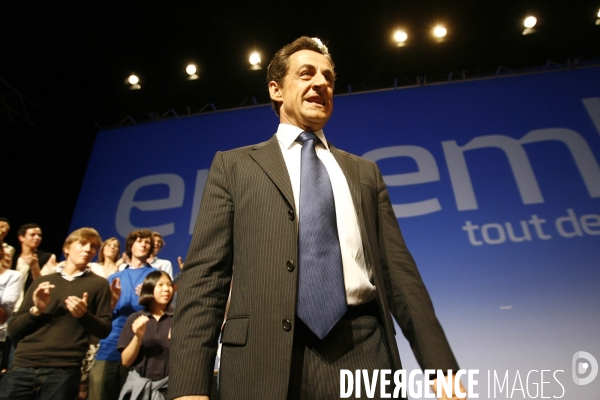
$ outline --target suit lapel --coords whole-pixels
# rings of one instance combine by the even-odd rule
[[[333,155],[345,176],[347,181],[354,205],[356,211],[359,216],[362,208],[361,203],[360,174],[358,164],[348,153],[340,150],[328,143]]]
[[[250,155],[261,167],[280,191],[292,208],[294,208],[294,200],[293,193],[288,171],[276,135],[274,135],[269,141],[253,146]]]
[[[338,149],[329,144],[331,151],[343,172],[346,178],[357,215],[357,219],[361,236],[365,258],[369,267],[373,265],[372,259],[373,260],[371,248],[367,239],[366,221],[362,214],[362,202],[360,180],[360,172],[359,163],[348,153]]]

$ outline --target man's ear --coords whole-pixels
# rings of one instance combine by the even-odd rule
[[[268,86],[269,88],[270,98],[275,101],[279,102],[283,102],[282,96],[281,89],[280,85],[276,82],[275,81],[271,81]]]

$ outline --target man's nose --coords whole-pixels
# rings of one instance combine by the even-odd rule
[[[316,87],[323,87],[327,85],[328,84],[327,80],[323,74],[318,71],[317,71],[314,76],[313,79],[313,86]]]

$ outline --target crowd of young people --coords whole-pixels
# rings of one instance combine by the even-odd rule
[[[41,227],[36,224],[22,225],[17,232],[21,251],[3,241],[10,228],[8,219],[0,217],[0,357],[2,361],[0,376],[0,400],[31,399],[83,399],[98,400],[152,398],[163,398],[168,386],[168,364],[172,310],[171,304],[174,293],[172,264],[156,256],[165,243],[160,233],[142,229],[131,232],[125,240],[125,250],[122,254],[119,238],[112,237],[103,241],[94,228],[80,228],[71,233],[63,244],[64,261],[59,262],[54,254],[42,252],[39,248],[42,238]],[[179,257],[180,269],[184,265]]]

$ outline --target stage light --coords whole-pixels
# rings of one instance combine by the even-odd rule
[[[199,77],[197,73],[198,69],[196,65],[191,63],[187,65],[186,69],[186,73],[189,75],[187,79],[190,80],[195,80],[199,79]]]
[[[125,80],[125,84],[128,84],[130,90],[136,90],[141,89],[140,80],[138,76],[133,73]]]
[[[433,30],[433,34],[436,38],[440,39],[445,37],[447,34],[447,29],[444,27],[440,25],[437,25]]]
[[[190,65],[187,65],[186,70],[187,74],[191,76],[196,74],[197,70],[197,69],[196,65],[192,64],[188,64]]]
[[[261,58],[258,52],[254,51],[255,52],[252,52],[249,58],[249,62],[252,70],[260,70],[261,68]]]
[[[132,85],[136,85],[139,84],[139,77],[137,75],[133,74],[131,74],[127,79],[128,83]]]
[[[598,18],[597,19],[595,23],[595,25],[600,25],[600,10],[599,8],[597,15]]]
[[[406,32],[402,30],[396,30],[393,35],[393,39],[398,47],[401,47],[405,45],[408,38],[408,36]]]
[[[524,20],[523,24],[525,28],[529,28],[530,29],[534,27],[537,23],[537,18],[533,16],[529,16]]]
[[[261,60],[260,55],[256,52],[254,52],[250,55],[249,60],[250,64],[253,66],[260,64]]]
[[[524,19],[523,24],[525,28],[522,33],[522,35],[526,35],[530,34],[535,33],[535,31],[534,27],[536,26],[537,22],[537,18],[533,16],[529,16]]]

